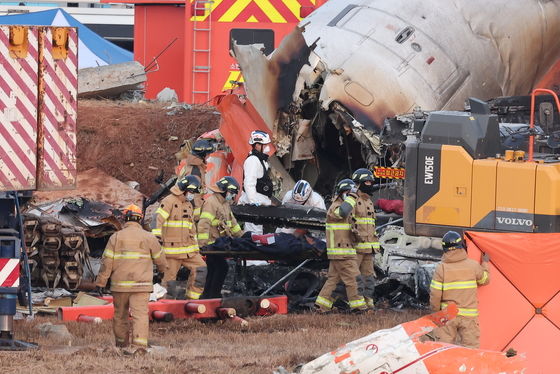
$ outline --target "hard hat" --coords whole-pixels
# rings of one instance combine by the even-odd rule
[[[357,184],[368,181],[374,182],[374,177],[373,173],[369,170],[365,168],[360,168],[356,170],[353,172],[351,179]]]
[[[352,190],[355,186],[355,183],[350,179],[343,179],[337,184],[335,193],[338,195],[344,192]]]
[[[263,131],[257,130],[253,131],[252,131],[250,136],[249,143],[251,145],[258,143],[263,144],[269,144],[271,141],[269,134]]]
[[[184,192],[187,191],[198,193],[200,193],[201,182],[200,182],[199,178],[193,175],[188,175],[179,179],[176,183],[176,184],[180,191]]]
[[[129,204],[131,205],[126,206],[122,211],[125,216],[125,219],[129,220],[131,219],[135,219],[140,220],[143,216],[141,208],[134,204]]]
[[[214,148],[213,143],[206,139],[197,139],[192,146],[191,153],[194,155],[203,159],[205,159],[207,155],[213,152]]]
[[[307,181],[303,180],[298,180],[300,181],[297,181],[292,191],[292,198],[296,201],[302,204],[306,202],[309,198],[311,196],[312,190],[311,186]]]
[[[238,194],[240,189],[239,183],[238,183],[234,177],[229,176],[225,176],[216,182],[215,186],[209,188],[212,190],[216,192],[223,193],[230,192],[234,194]]]
[[[462,237],[458,232],[454,231],[449,231],[443,236],[442,241],[442,245],[444,252],[460,248],[464,248],[464,245]]]

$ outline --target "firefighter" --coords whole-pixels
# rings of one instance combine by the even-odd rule
[[[319,294],[315,302],[321,312],[327,312],[332,310],[334,299],[333,293],[339,280],[344,283],[349,305],[353,311],[362,311],[367,310],[365,299],[358,292],[357,279],[360,273],[357,265],[356,252],[352,242],[352,231],[350,219],[355,206],[357,197],[354,182],[350,179],[343,179],[336,185],[335,198],[327,212],[326,223],[327,256],[330,261],[327,280]]]
[[[361,168],[355,171],[352,175],[352,179],[358,188],[356,205],[351,218],[354,237],[354,244],[357,254],[357,262],[360,273],[359,288],[363,293],[368,307],[374,309],[374,288],[375,282],[374,259],[374,254],[379,251],[380,245],[376,235],[375,218],[375,210],[371,195],[373,192],[374,178],[373,174],[369,169]]]
[[[208,139],[198,139],[193,143],[190,153],[185,158],[181,160],[175,171],[179,180],[182,176],[191,175],[198,177],[204,190],[206,170],[206,157],[214,151],[214,146]]]
[[[269,135],[263,131],[257,130],[251,132],[249,143],[252,148],[250,153],[244,162],[243,169],[244,176],[243,183],[243,192],[239,200],[239,204],[244,205],[261,205],[268,206],[272,204],[271,199],[273,195],[273,184],[270,175],[270,168],[268,162],[271,140]],[[245,225],[245,229],[256,234],[263,234],[263,229],[262,225],[257,225],[247,222]]]
[[[239,190],[239,185],[235,178],[229,176],[225,176],[218,181],[215,185],[209,188],[213,192],[206,200],[203,205],[200,219],[197,226],[198,234],[198,242],[201,247],[212,244],[220,237],[227,236],[240,237],[243,233],[232,212],[230,206],[234,202]],[[212,255],[206,255],[208,266],[208,274],[203,298],[217,298],[221,297],[221,289],[228,270],[228,266],[226,261],[222,256]]]
[[[454,344],[458,334],[463,346],[471,348],[478,348],[480,332],[478,318],[478,308],[477,287],[489,284],[489,272],[488,267],[489,255],[483,254],[481,265],[468,258],[461,235],[454,231],[449,231],[443,237],[442,244],[444,252],[442,260],[438,265],[433,276],[430,288],[430,303],[433,310],[439,310],[444,308],[450,303],[455,303],[459,310],[457,317],[435,332],[440,341]]]
[[[151,231],[162,241],[162,248],[166,256],[168,264],[168,269],[165,273],[162,282],[164,287],[168,288],[168,282],[176,279],[177,273],[181,265],[188,269],[190,273],[187,282],[186,299],[199,299],[203,291],[207,270],[206,264],[200,254],[196,238],[196,224],[194,220],[195,198],[200,191],[201,184],[196,176],[189,175],[181,178],[170,190],[170,194],[161,201],[160,206],[156,211],[156,227]]]
[[[114,310],[113,327],[117,347],[126,347],[129,343],[129,330],[128,326],[129,310],[132,318],[132,345],[139,347],[147,347],[149,329],[148,302],[149,296],[153,289],[153,263],[155,263],[160,271],[166,271],[166,259],[156,238],[141,227],[142,211],[137,205],[129,205],[124,209],[125,221],[124,228],[111,236],[103,254],[101,269],[96,279],[98,290],[106,286],[108,279],[111,278],[111,285],[110,289],[113,297]]]
[[[181,160],[175,171],[177,176],[177,180],[187,175],[193,175],[199,178],[201,184],[200,193],[195,193],[194,204],[194,219],[196,223],[200,215],[200,210],[203,203],[203,199],[202,194],[206,192],[205,182],[207,165],[206,162],[206,157],[215,150],[211,141],[204,139],[198,139],[193,143],[190,153],[185,158]]]

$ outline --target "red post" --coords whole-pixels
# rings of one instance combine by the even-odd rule
[[[276,314],[278,312],[279,308],[276,304],[267,299],[262,299],[259,305],[259,308],[256,313],[257,316],[268,316]]]
[[[248,327],[249,323],[244,319],[236,315],[232,317],[229,320],[239,325],[244,328],[247,327]]]
[[[81,314],[80,314],[77,319],[77,322],[93,323],[98,324],[102,322],[102,319],[99,317],[92,316]]]
[[[206,312],[206,306],[202,304],[199,304],[194,302],[190,302],[185,304],[185,312],[193,314],[202,314]]]
[[[236,310],[233,308],[218,308],[216,309],[216,313],[221,319],[225,319],[232,318],[235,316],[236,316]]]
[[[152,312],[152,317],[154,320],[167,322],[171,322],[174,318],[173,314],[172,313],[163,311],[156,310]]]

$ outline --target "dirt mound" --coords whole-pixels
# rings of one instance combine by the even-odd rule
[[[174,155],[183,140],[199,136],[203,133],[218,127],[220,116],[213,107],[194,106],[190,110],[179,107],[165,109],[170,104],[152,103],[139,103],[93,100],[80,100],[78,104],[78,171],[84,171],[93,168],[97,168],[122,181],[138,181],[142,193],[149,194],[155,191],[158,187],[153,180],[163,168],[166,178],[171,175],[176,164]]]

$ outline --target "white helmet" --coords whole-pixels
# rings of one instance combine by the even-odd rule
[[[250,136],[249,143],[251,145],[258,143],[263,144],[267,144],[271,143],[271,141],[270,137],[266,132],[258,130],[254,130],[256,131],[252,131]]]
[[[297,181],[292,191],[292,198],[297,202],[301,204],[303,204],[308,200],[312,193],[312,189],[310,185],[307,181],[303,180],[298,180],[300,181]]]

